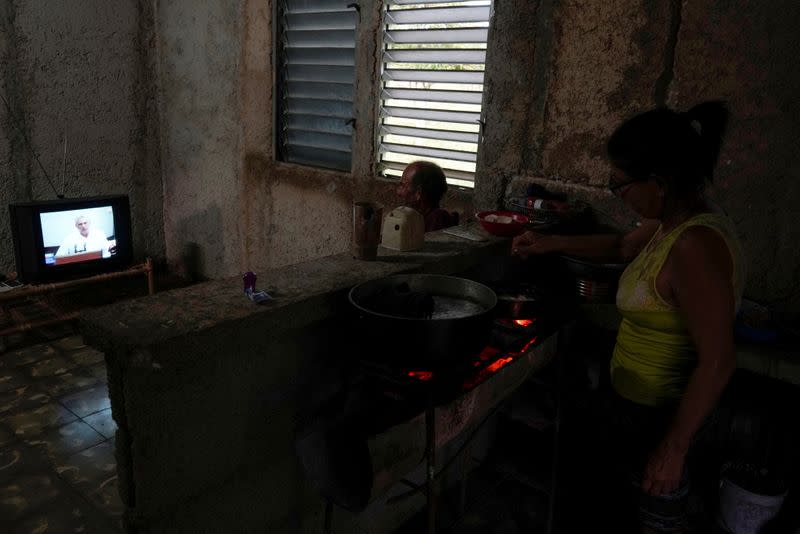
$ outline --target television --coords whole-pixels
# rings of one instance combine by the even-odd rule
[[[63,280],[114,271],[128,266],[132,259],[131,227],[129,202],[126,194],[73,199],[62,199],[9,204],[17,273],[19,279],[26,283]]]

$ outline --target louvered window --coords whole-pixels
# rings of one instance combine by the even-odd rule
[[[419,159],[437,162],[445,171],[450,184],[473,188],[480,129],[485,56],[491,4],[490,0],[466,1],[428,0],[423,3],[418,0],[388,0],[385,7],[380,144],[380,169],[385,176],[399,176],[407,163]]]
[[[278,52],[277,147],[278,159],[312,166],[351,171],[352,138],[354,129],[353,108],[355,32],[358,14],[350,0],[278,0]]]

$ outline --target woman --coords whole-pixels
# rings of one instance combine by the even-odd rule
[[[628,235],[560,236],[527,232],[514,240],[513,252],[521,257],[554,251],[587,258],[631,261],[620,280],[616,303],[623,317],[610,365],[619,456],[632,462],[632,479],[639,488],[639,518],[645,532],[674,532],[682,529],[688,483],[685,464],[691,442],[715,406],[736,367],[733,337],[733,318],[741,298],[744,278],[742,252],[731,222],[703,194],[704,184],[711,180],[728,115],[723,103],[709,101],[683,113],[664,108],[643,113],[624,123],[611,136],[607,148],[613,169],[608,187],[645,221]]]

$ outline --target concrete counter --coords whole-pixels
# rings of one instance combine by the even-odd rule
[[[267,290],[275,299],[257,306],[243,296],[241,276],[206,282],[92,310],[81,318],[81,328],[88,343],[114,355],[119,355],[121,351],[148,347],[238,322],[257,321],[265,333],[303,326],[335,312],[335,307],[343,303],[335,300],[357,284],[395,274],[419,272],[441,274],[455,273],[465,270],[479,258],[489,254],[505,254],[510,241],[485,235],[480,228],[472,226],[469,230],[487,240],[473,241],[441,232],[428,233],[423,249],[410,252],[399,252],[379,247],[378,261],[359,261],[346,254],[335,255],[258,273],[257,288]]]

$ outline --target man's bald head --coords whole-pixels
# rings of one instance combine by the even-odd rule
[[[409,164],[404,171],[396,193],[405,205],[412,207],[421,211],[438,208],[441,200],[447,190],[446,178],[444,172],[437,164],[427,161],[416,161]]]

